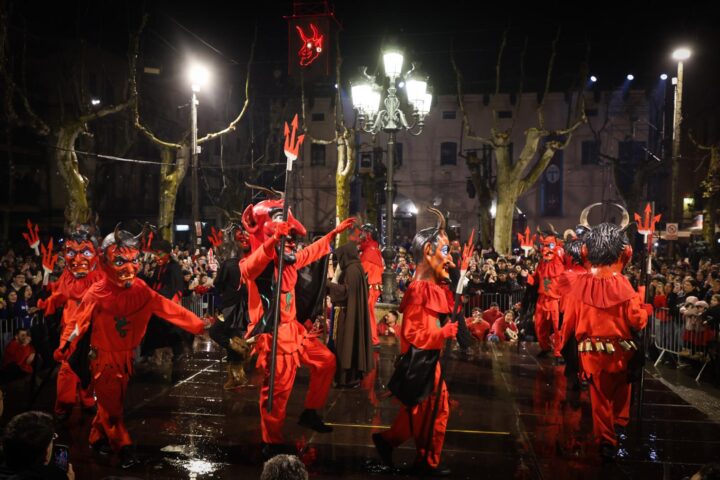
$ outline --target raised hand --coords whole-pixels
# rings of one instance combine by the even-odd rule
[[[211,234],[207,237],[211,244],[216,248],[222,244],[223,238],[223,232],[222,230],[218,231],[214,228],[216,227],[211,227]]]
[[[461,271],[467,271],[468,269],[469,262],[472,256],[473,250],[473,242],[474,238],[475,230],[473,229],[469,238],[463,249],[462,255],[461,266]]]
[[[355,224],[356,220],[353,216],[344,220],[332,231],[333,235],[336,235],[350,228]]]
[[[273,234],[274,239],[279,241],[283,237],[288,236],[290,229],[288,222],[276,222],[275,228],[275,232]]]
[[[40,251],[37,249],[40,243],[39,236],[39,227],[37,224],[33,226],[33,225],[30,219],[27,220],[28,233],[22,233],[29,246],[34,249],[36,256],[40,256]]]

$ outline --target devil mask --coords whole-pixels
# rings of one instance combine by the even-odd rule
[[[417,233],[412,242],[412,252],[414,258],[423,258],[423,263],[417,267],[430,270],[435,283],[449,283],[450,279],[449,270],[455,267],[450,254],[450,243],[445,231],[445,218],[441,212],[433,208],[427,210],[439,217],[438,226],[434,228],[426,228]]]
[[[594,267],[609,266],[615,271],[620,272],[632,257],[632,248],[629,244],[626,232],[629,225],[629,215],[623,206],[616,204],[612,204],[621,210],[623,216],[620,226],[610,223],[604,223],[591,227],[588,222],[589,211],[594,207],[601,205],[601,203],[596,203],[585,208],[581,214],[580,224],[588,230],[584,238],[582,249],[582,255],[585,261]]]
[[[129,288],[132,284],[140,268],[140,260],[139,237],[134,237],[131,233],[119,229],[119,223],[115,229],[114,233],[107,235],[103,241],[102,246],[101,266],[106,274],[109,281],[119,287],[124,288]]]
[[[80,227],[68,237],[66,241],[63,249],[66,265],[66,269],[77,279],[85,277],[97,267],[97,245],[95,239],[88,228]]]
[[[274,196],[281,196],[281,198],[269,199],[248,206],[242,214],[242,225],[249,235],[250,239],[250,244],[254,250],[272,237],[275,232],[277,224],[282,221],[283,198],[281,193],[260,187],[247,185],[253,188],[257,188],[270,193]],[[288,264],[293,264],[296,260],[295,255],[297,247],[296,238],[305,236],[307,232],[304,226],[288,211],[287,222],[289,226],[289,234],[285,240],[284,261]]]

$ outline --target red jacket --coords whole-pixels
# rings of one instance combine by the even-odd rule
[[[368,284],[371,285],[382,284],[382,274],[384,267],[382,256],[377,241],[369,240],[362,244],[362,249],[360,253],[360,258],[362,266],[368,277]]]
[[[634,332],[641,330],[647,323],[648,313],[638,295],[624,276],[618,273],[594,272],[578,275],[567,298],[564,322],[567,322],[567,331],[573,331],[579,343],[589,339],[593,344],[597,341],[614,343],[615,353],[599,352],[594,348],[591,352],[581,352],[581,361],[585,372],[591,375],[600,371],[617,372],[627,369],[627,363],[634,353],[634,350],[626,351],[618,346],[617,340],[631,340]]]
[[[12,364],[17,365],[24,373],[32,373],[32,363],[28,363],[27,361],[30,356],[35,353],[35,348],[30,344],[26,345],[20,344],[14,337],[7,345],[3,356],[1,369],[3,369]]]
[[[445,338],[438,324],[439,314],[447,314],[451,312],[446,291],[439,285],[422,280],[413,280],[404,295],[399,310],[404,314],[400,334],[400,347],[401,353],[405,353],[411,345],[424,350],[441,349],[445,344]]]

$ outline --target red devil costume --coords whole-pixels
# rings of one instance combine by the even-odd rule
[[[564,270],[563,259],[564,253],[562,247],[562,243],[555,232],[544,236],[540,232],[540,253],[541,257],[536,270],[532,276],[528,277],[528,284],[537,286],[538,292],[534,318],[536,334],[541,351],[541,355],[547,354],[552,348],[554,356],[559,359],[560,355],[561,345],[559,327],[559,303],[560,295],[557,291],[556,286],[557,280]],[[551,347],[550,336],[552,330],[555,334],[555,341]]]
[[[628,375],[629,365],[637,353],[637,346],[634,340],[636,333],[646,326],[648,314],[639,294],[635,292],[622,271],[632,254],[625,231],[630,219],[624,208],[620,207],[624,213],[622,227],[606,222],[591,228],[584,237],[582,249],[584,260],[591,266],[587,273],[579,275],[573,283],[567,299],[565,317],[569,331],[575,332],[583,375],[589,379],[594,432],[596,440],[600,442],[601,454],[605,457],[614,457],[617,441],[615,429],[628,425],[631,390]],[[581,217],[581,223],[587,227],[587,214],[593,205],[585,209]]]
[[[444,218],[438,210],[430,209],[441,219],[439,227],[421,230],[414,238],[412,244],[413,258],[424,260],[418,263],[417,269],[400,306],[403,316],[400,338],[400,347],[403,358],[397,365],[393,379],[398,378],[398,369],[404,379],[424,377],[430,380],[424,386],[412,381],[400,382],[397,389],[389,384],[390,389],[404,404],[389,430],[373,434],[373,440],[383,462],[388,466],[392,466],[392,450],[411,438],[415,439],[416,449],[415,474],[448,475],[450,471],[439,466],[449,414],[449,396],[445,383],[440,384],[441,372],[439,353],[448,338],[455,338],[459,326],[454,322],[447,322],[442,328],[438,326],[439,317],[451,312],[452,301],[448,298],[448,290],[441,286],[449,281],[449,269],[454,267],[449,250],[449,242],[444,230]],[[416,362],[423,367],[416,368],[411,357],[431,359],[431,352],[435,352],[434,361]],[[402,371],[403,365],[408,365],[407,371]]]
[[[272,454],[283,442],[282,428],[286,414],[286,407],[299,365],[307,366],[311,369],[310,382],[305,401],[305,410],[302,414],[299,423],[320,432],[330,432],[332,428],[324,424],[316,411],[325,404],[336,368],[335,355],[317,338],[318,332],[308,331],[297,319],[295,286],[298,280],[298,270],[330,253],[330,244],[335,235],[351,227],[355,219],[347,219],[328,234],[297,252],[295,236],[306,236],[306,229],[288,210],[288,222],[281,222],[283,199],[272,199],[248,206],[242,217],[243,226],[251,236],[251,244],[256,248],[249,256],[240,260],[241,281],[248,285],[248,298],[251,324],[248,329],[248,337],[258,335],[255,349],[258,354],[258,367],[265,370],[265,378],[260,394],[260,408],[262,440],[267,446],[266,454]],[[279,258],[276,248],[282,236],[286,236],[281,287],[281,294],[273,404],[271,413],[267,411],[270,371],[266,368],[270,363],[269,355],[271,351],[272,335],[267,333],[273,311],[264,312],[259,293],[258,279],[268,267],[272,268],[273,276],[277,275],[273,262]]]
[[[375,312],[375,306],[382,292],[382,275],[384,267],[382,256],[375,235],[375,228],[370,224],[366,224],[361,227],[361,240],[359,246],[361,263],[364,270],[367,275],[367,279],[369,290],[368,304],[370,317],[371,337],[372,345],[379,345],[379,340],[377,330],[377,322]]]
[[[139,265],[138,239],[125,231],[121,231],[116,227],[115,232],[104,238],[100,263],[106,275],[101,280],[93,284],[85,295],[75,314],[69,321],[62,334],[60,346],[56,352],[56,358],[63,360],[70,358],[70,363],[78,374],[83,362],[89,359],[89,373],[97,398],[98,409],[90,431],[90,443],[102,452],[107,452],[108,446],[121,453],[121,467],[126,468],[137,462],[130,437],[123,420],[123,405],[129,378],[132,373],[133,351],[141,342],[151,316],[156,315],[196,335],[203,331],[203,322],[189,311],[156,293],[141,280],[136,278]],[[82,347],[89,346],[89,352],[84,352]]]
[[[52,315],[57,309],[62,308],[61,329],[65,328],[76,313],[83,296],[94,283],[102,278],[101,270],[97,268],[97,241],[94,235],[94,227],[82,225],[70,233],[65,243],[63,250],[65,261],[65,270],[58,280],[52,286],[52,295],[46,299],[38,301],[38,308],[42,309],[45,315]],[[91,389],[85,389],[80,385],[80,381],[67,362],[62,360],[57,377],[57,392],[54,410],[57,417],[62,420],[68,417],[72,408],[79,400],[82,406],[88,409],[94,407],[95,401]]]

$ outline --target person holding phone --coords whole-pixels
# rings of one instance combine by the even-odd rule
[[[58,436],[54,431],[53,418],[44,412],[29,411],[18,415],[12,418],[6,427],[2,439],[3,450],[5,455],[5,462],[0,468],[0,478],[28,478],[48,480],[75,480],[75,475],[72,465],[69,461],[69,451],[66,446],[54,444]]]

